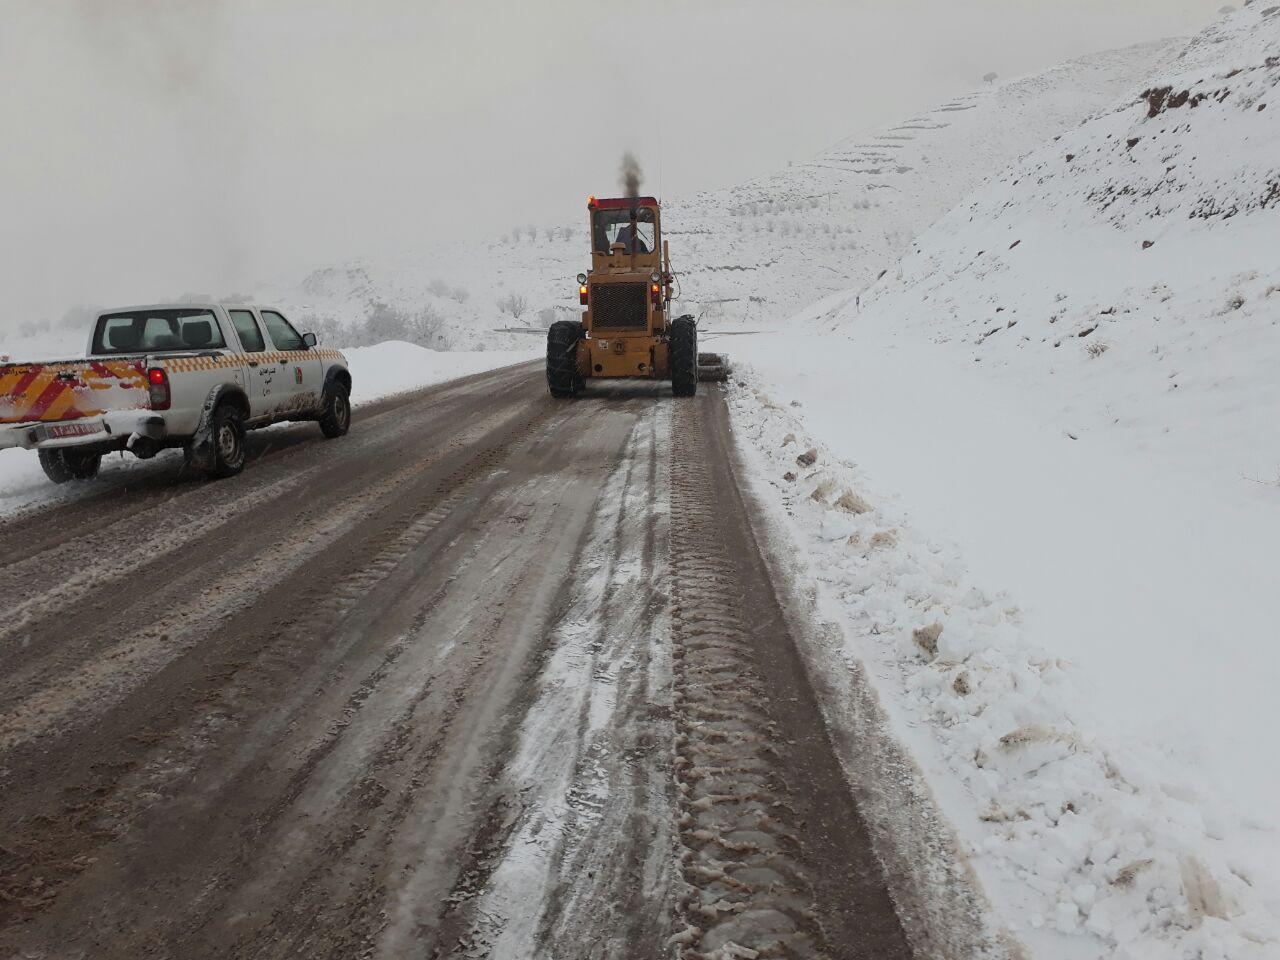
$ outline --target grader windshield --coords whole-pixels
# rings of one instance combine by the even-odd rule
[[[594,248],[598,253],[609,254],[613,245],[622,244],[625,254],[651,254],[655,248],[655,216],[652,208],[637,206],[634,210],[635,218],[633,223],[632,217],[633,207],[602,208],[594,210],[593,233]]]

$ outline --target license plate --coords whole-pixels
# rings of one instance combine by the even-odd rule
[[[52,439],[91,435],[101,432],[101,423],[95,422],[83,422],[59,424],[54,424],[47,427],[47,436]]]

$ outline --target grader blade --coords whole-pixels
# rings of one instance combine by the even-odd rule
[[[727,355],[718,353],[698,353],[698,380],[705,382],[722,382],[728,379],[730,372],[730,364]]]

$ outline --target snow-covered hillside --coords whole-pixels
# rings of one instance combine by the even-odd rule
[[[1109,103],[1155,63],[1177,50],[1167,42],[1089,56],[1035,76],[968,94],[887,129],[842,141],[818,156],[773,175],[739,186],[669,201],[664,216],[674,265],[681,278],[681,309],[703,316],[704,326],[778,321],[823,295],[872,280],[906,250],[910,240],[992,172]],[[274,285],[255,291],[258,299],[281,302],[323,330],[380,313],[397,315],[427,331],[426,345],[448,348],[510,347],[540,333],[552,320],[576,315],[579,308],[573,277],[588,266],[585,196],[610,193],[613,183],[583,184],[584,208],[566,212],[561,223],[522,227],[486,243],[450,242],[393,260],[353,263],[317,270],[297,284]],[[526,301],[518,319],[497,304],[513,296]]]
[[[670,200],[663,215],[683,298],[677,308],[701,316],[704,330],[741,322],[753,326],[777,322],[824,295],[869,282],[907,250],[910,240],[996,170],[1105,106],[1158,63],[1176,53],[1180,45],[1163,42],[1088,56],[1037,75],[973,92],[883,130],[846,139],[821,154],[778,173],[738,186]],[[580,309],[573,277],[588,266],[585,195],[607,194],[613,183],[583,184],[584,204],[555,224],[514,224],[511,233],[482,242],[452,240],[395,257],[322,266],[301,278],[265,282],[238,298],[281,304],[297,322],[336,346],[406,339],[437,350],[522,349],[539,343],[546,327],[556,319],[576,317]],[[0,335],[0,352],[33,359],[53,346],[60,354],[80,351],[85,332],[72,326],[31,336]],[[176,297],[180,291],[155,291],[154,302]]]
[[[797,536],[810,541],[827,612],[846,623],[845,656],[866,665],[1015,938],[1041,957],[1280,957],[1280,767],[1274,760],[1280,720],[1280,658],[1273,638],[1280,615],[1280,380],[1280,7],[1255,1],[1214,25],[1088,123],[1067,126],[987,183],[915,240],[911,254],[879,281],[827,297],[793,318],[791,334],[736,339],[731,351],[755,370],[736,399],[740,425],[762,463],[763,483]],[[812,442],[818,466],[797,470],[796,453]]]
[[[961,343],[972,359],[1036,381],[1044,390],[1065,389],[1063,426],[1073,432],[1124,431],[1153,452],[1182,458],[1187,467],[1203,465],[1222,478],[1277,479],[1280,449],[1270,416],[1280,398],[1280,381],[1270,374],[1280,356],[1280,115],[1280,8],[1255,3],[1197,37],[1170,69],[1152,78],[1141,97],[1070,131],[1000,175],[918,240],[915,254],[861,297],[861,308],[845,309],[834,320],[862,330],[895,328],[907,335]]]
[[[880,131],[843,140],[822,154],[776,174],[726,190],[702,194],[670,205],[671,238],[684,260],[686,291],[699,305],[712,304],[711,316],[744,320],[751,326],[780,321],[825,295],[870,282],[908,250],[909,241],[997,170],[1107,105],[1160,62],[1176,54],[1181,45],[1165,42],[1091,55],[1032,76],[965,95]]]

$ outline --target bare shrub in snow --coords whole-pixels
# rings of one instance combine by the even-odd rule
[[[334,316],[319,316],[303,313],[293,317],[298,326],[301,330],[315,333],[320,344],[344,346],[353,344],[353,339],[345,325]]]
[[[468,289],[462,286],[458,286],[451,289],[449,293],[449,298],[461,304],[466,303],[470,296]]]
[[[358,336],[358,345],[366,345],[398,340],[402,341],[409,340],[411,336],[410,318],[406,312],[385,303],[380,302],[374,304],[364,323],[363,330]]]
[[[409,317],[407,324],[408,339],[412,342],[427,347],[442,347],[446,344],[443,332],[444,318],[434,307],[427,305]]]
[[[435,349],[447,349],[449,345],[445,329],[445,317],[435,307],[428,305],[414,312],[378,301],[364,319],[347,327],[335,318],[325,317],[304,320],[304,324],[317,334],[323,342],[343,346],[368,346],[389,341],[403,341]]]
[[[998,74],[994,72],[989,72],[982,77],[983,81],[989,85],[994,83],[998,78]]]
[[[518,319],[525,313],[528,307],[527,299],[524,296],[516,294],[510,294],[505,297],[501,298],[497,301],[497,305],[500,311],[510,314],[513,318]]]
[[[1103,341],[1095,341],[1087,345],[1086,352],[1089,357],[1095,359],[1102,356],[1109,348],[1109,344]]]
[[[437,279],[430,282],[428,288],[429,292],[439,297],[444,297],[448,295],[449,291],[449,286],[442,280]]]

